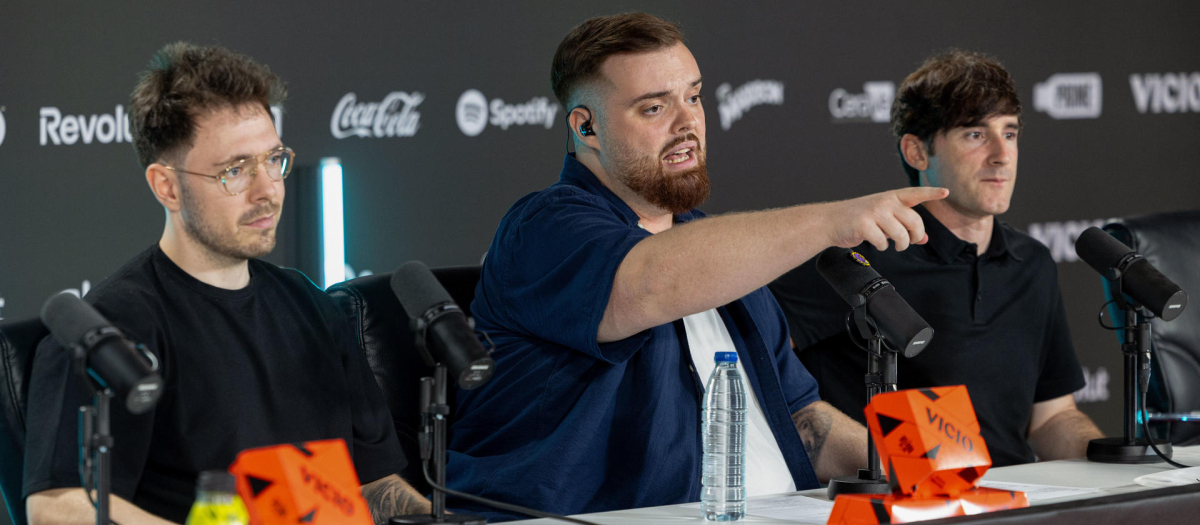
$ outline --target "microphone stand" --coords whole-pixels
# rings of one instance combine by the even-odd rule
[[[448,373],[445,365],[435,361],[425,345],[426,323],[422,318],[414,322],[418,349],[426,363],[434,366],[434,375],[421,378],[419,402],[422,416],[422,429],[418,437],[422,462],[433,463],[431,476],[436,485],[431,487],[431,514],[395,516],[389,519],[389,525],[421,524],[437,524],[444,523],[474,525],[486,525],[487,520],[480,516],[464,514],[447,514],[445,506],[446,493],[438,487],[445,487],[446,479],[447,448],[446,439],[447,423],[451,412],[447,397]]]
[[[93,406],[82,406],[79,411],[80,471],[82,487],[89,497],[94,485],[96,492],[95,503],[95,525],[110,525],[111,463],[110,453],[114,442],[111,432],[110,409],[111,401],[114,396],[112,390],[100,384],[87,371],[87,351],[83,346],[75,345],[72,350],[76,369],[84,378],[93,392]]]
[[[1089,461],[1108,463],[1156,463],[1172,457],[1172,449],[1169,441],[1161,440],[1152,441],[1165,458],[1160,459],[1150,445],[1151,435],[1137,437],[1138,407],[1138,389],[1144,399],[1147,394],[1151,369],[1151,355],[1150,351],[1151,329],[1143,305],[1124,300],[1123,279],[1118,273],[1116,279],[1112,279],[1116,306],[1125,311],[1124,342],[1121,346],[1124,360],[1124,435],[1120,438],[1101,438],[1090,440],[1087,449],[1087,457]]]
[[[874,322],[867,316],[865,297],[855,294],[856,301],[851,313],[859,335],[867,341],[867,372],[865,379],[869,400],[881,392],[897,391],[897,366],[898,354],[883,344],[883,336],[879,332]],[[838,494],[886,494],[891,492],[888,482],[882,475],[878,453],[873,440],[873,436],[868,432],[867,454],[868,458],[868,468],[858,470],[857,475],[836,477],[829,480],[827,494],[830,499],[835,499]],[[850,336],[855,337],[853,331]]]

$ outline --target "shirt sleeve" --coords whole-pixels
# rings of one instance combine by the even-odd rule
[[[648,330],[620,341],[598,344],[597,332],[612,290],[617,269],[630,250],[650,233],[625,223],[606,201],[593,195],[558,195],[519,218],[520,222],[502,230],[500,244],[494,247],[496,253],[485,262],[483,291],[491,297],[497,297],[508,323],[517,331],[576,350],[610,363],[622,362],[630,358],[649,338]]]
[[[1056,283],[1053,289],[1050,317],[1047,322],[1047,331],[1042,352],[1042,367],[1039,375],[1034,397],[1035,403],[1049,400],[1073,393],[1086,385],[1073,345],[1067,321],[1065,309],[1059,288]],[[1052,275],[1057,276],[1056,270]]]
[[[817,382],[797,357],[791,347],[787,322],[782,311],[774,297],[763,287],[746,298],[759,302],[754,311],[771,312],[765,320],[756,321],[768,350],[772,351],[780,375],[780,379],[789,414],[793,414],[820,399]]]
[[[79,467],[80,449],[78,444],[79,408],[84,405],[92,406],[92,390],[81,374],[75,370],[71,352],[50,335],[40,343],[35,353],[28,393],[26,446],[23,479],[23,497],[50,489],[82,486]],[[112,399],[110,421],[114,445],[109,453],[112,465],[112,494],[132,502],[145,467],[149,444],[153,433],[154,411],[139,415],[128,413],[120,399]],[[164,377],[164,385],[170,385],[169,379]]]
[[[367,360],[366,355],[353,334],[352,326],[349,319],[337,312],[331,313],[336,336],[344,350],[343,361],[347,384],[350,388],[351,414],[353,442],[348,444],[359,481],[364,485],[392,474],[398,474],[409,464],[400,446],[390,411]]]

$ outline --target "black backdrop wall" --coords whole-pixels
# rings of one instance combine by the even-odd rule
[[[1074,255],[1073,239],[1085,227],[1111,217],[1197,207],[1200,154],[1200,3],[1093,1],[980,3],[790,2],[397,2],[379,0],[350,3],[155,2],[144,5],[8,3],[0,12],[0,318],[32,317],[50,294],[68,288],[84,291],[160,236],[164,214],[147,190],[123,125],[129,92],[154,50],[173,40],[224,45],[262,60],[289,82],[291,94],[279,125],[302,165],[315,166],[321,157],[340,157],[345,169],[346,255],[353,274],[387,271],[412,258],[434,266],[478,263],[500,218],[514,199],[556,181],[566,130],[548,84],[549,59],[564,33],[590,15],[646,10],[680,23],[704,74],[713,196],[704,209],[716,213],[844,198],[905,185],[886,122],[894,86],[929,54],[953,46],[997,55],[1015,77],[1025,108],[1026,123],[1015,202],[1003,219],[1045,241],[1056,256],[1078,352],[1090,382],[1077,398],[1107,433],[1119,434],[1119,352],[1115,338],[1097,328],[1094,315],[1101,301],[1098,277]],[[309,269],[316,247],[298,227],[316,208],[289,198],[291,212],[272,262]],[[384,126],[354,126],[353,112],[383,102]],[[302,194],[303,174],[288,180],[290,198]]]

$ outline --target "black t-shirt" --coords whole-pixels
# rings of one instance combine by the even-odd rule
[[[900,389],[961,384],[967,385],[994,466],[1031,462],[1036,458],[1026,439],[1033,404],[1072,393],[1086,385],[1071,340],[1057,279],[1057,269],[1047,249],[1036,240],[996,220],[988,250],[981,256],[976,256],[977,246],[959,239],[921,206],[916,207],[930,237],[926,245],[914,245],[902,252],[876,250],[866,243],[856,248],[936,332],[929,346],[911,360],[900,356],[897,368]],[[813,260],[782,276],[770,286],[785,313],[799,357],[818,382],[821,397],[862,423],[867,396],[864,380],[867,357],[847,336],[845,318],[850,307],[817,272]]]
[[[241,290],[221,289],[202,283],[183,271],[156,246],[139,255],[91,291],[85,298],[129,339],[144,344],[158,359],[165,390],[155,409],[143,415],[131,415],[117,402],[112,403],[113,493],[160,517],[182,523],[194,499],[196,478],[202,470],[227,468],[241,450],[283,443],[340,438],[346,441],[360,480],[364,484],[401,470],[405,465],[388,409],[346,316],[327,295],[299,273],[256,260],[249,261],[250,284]],[[77,374],[72,373],[69,353],[50,336],[38,348],[30,381],[24,495],[61,487],[78,487],[77,408],[91,402],[91,393]]]

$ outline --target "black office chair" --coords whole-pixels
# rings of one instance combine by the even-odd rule
[[[38,318],[0,323],[0,488],[10,516],[14,524],[23,525],[27,522],[22,494],[23,461],[26,429],[26,415],[28,384],[36,348],[40,341],[50,333]]]
[[[416,349],[414,335],[409,327],[407,314],[390,288],[391,272],[357,278],[331,286],[328,292],[351,317],[357,327],[359,338],[371,369],[387,401],[403,451],[410,462],[400,475],[422,493],[428,493],[430,489],[423,477],[417,438],[420,427],[420,414],[418,408],[420,378],[432,374],[432,370],[426,366]],[[470,317],[470,304],[473,299],[481,268],[476,266],[431,269],[435,276],[466,315]],[[453,407],[454,388],[450,388],[448,402]]]
[[[1180,316],[1168,323],[1156,318],[1151,320],[1152,334],[1153,369],[1147,407],[1150,412],[1183,412],[1200,411],[1200,302],[1200,254],[1200,210],[1153,214],[1127,218],[1122,221],[1106,225],[1103,229],[1136,251],[1189,294],[1190,303]],[[1174,445],[1188,445],[1200,443],[1200,422],[1171,423],[1167,437]]]

